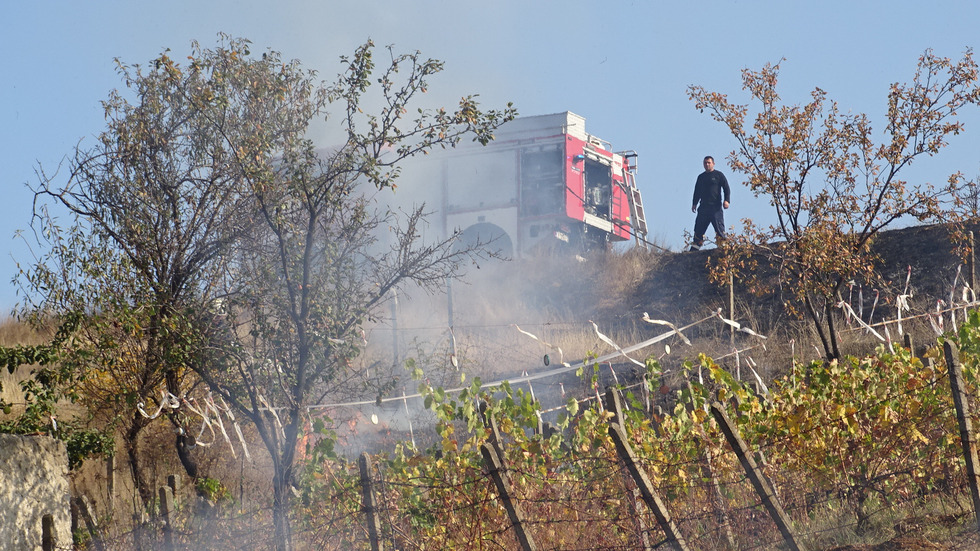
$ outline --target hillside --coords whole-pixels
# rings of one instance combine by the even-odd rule
[[[934,309],[937,300],[948,300],[959,270],[958,289],[966,279],[966,268],[960,268],[961,260],[955,253],[949,230],[946,226],[930,225],[911,227],[884,232],[874,241],[873,250],[879,258],[877,271],[882,280],[880,284],[864,285],[862,291],[866,312],[870,311],[877,290],[879,298],[875,321],[879,321],[879,314],[894,316],[894,298],[903,293],[908,277],[913,313]],[[721,307],[727,311],[728,289],[709,283],[707,264],[714,250],[706,250],[698,252],[662,253],[662,261],[637,282],[633,293],[621,298],[612,309],[626,316],[636,316],[647,310],[650,315],[679,320],[688,319],[691,315]],[[766,325],[768,330],[787,317],[782,306],[786,293],[780,289],[771,267],[759,265],[770,273],[763,274],[762,279],[772,283],[764,295],[751,295],[742,283],[735,281],[736,315]],[[850,302],[857,311],[858,303],[856,285],[851,292]],[[980,227],[974,227],[974,232],[980,232]]]
[[[459,310],[472,313],[468,318],[459,315],[457,336],[462,341],[465,322],[478,319],[505,326],[517,319],[525,329],[540,321],[550,332],[547,337],[557,340],[558,326],[580,327],[581,347],[564,346],[567,357],[601,347],[587,321],[594,320],[601,329],[624,346],[652,337],[661,330],[640,320],[644,315],[682,325],[704,318],[720,308],[727,318],[729,310],[729,288],[709,282],[707,264],[716,250],[693,252],[650,252],[634,249],[622,254],[594,257],[585,260],[547,258],[515,263],[498,272],[487,268],[475,271],[471,287],[479,297],[491,297],[492,311],[458,297]],[[871,325],[896,320],[896,296],[910,293],[909,310],[903,313],[903,334],[910,334],[919,345],[934,342],[935,333],[924,313],[936,311],[937,301],[949,302],[955,281],[959,303],[967,273],[956,253],[947,227],[932,225],[905,228],[881,233],[874,242],[881,281],[845,289],[843,299]],[[771,337],[754,358],[771,377],[786,367],[795,342],[796,350],[806,350],[808,359],[822,355],[813,346],[818,344],[809,323],[790,313],[783,304],[790,294],[780,287],[773,269],[761,263],[761,278],[768,283],[765,294],[751,294],[743,281],[734,282],[735,320]],[[684,333],[696,341],[695,347],[678,347],[676,339],[667,341],[676,352],[662,361],[677,363],[700,352],[716,358],[732,352],[728,329],[721,323],[704,323]],[[862,331],[844,331],[841,347],[845,354],[863,355],[872,351],[877,342]],[[521,302],[523,312],[499,311],[509,302]],[[890,335],[894,340],[903,338],[893,324]],[[665,351],[662,344],[659,349],[642,351],[660,356]],[[744,336],[739,347],[756,344]],[[513,358],[517,365],[526,360],[526,355]],[[512,346],[526,344],[519,338]]]

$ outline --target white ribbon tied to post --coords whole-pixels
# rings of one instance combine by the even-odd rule
[[[521,329],[516,323],[511,325],[521,333],[541,343],[550,349],[557,351],[559,354],[559,363],[567,368],[571,365],[564,361],[562,349],[543,340],[531,333]]]
[[[866,323],[859,317],[855,315],[850,305],[843,301],[842,301],[837,304],[838,308],[839,307],[854,316],[854,317],[860,326],[866,329],[873,335],[881,341],[883,342],[887,342],[887,339],[880,334],[869,325]]]
[[[742,326],[741,324],[733,320],[725,318],[721,315],[721,311],[720,308],[717,312],[717,315],[720,320],[732,327],[736,330],[740,332],[744,333],[763,339],[767,339],[767,337]]]
[[[601,340],[612,347],[624,357],[626,358],[631,362],[641,367],[646,367],[645,364],[628,356],[626,352],[608,337],[600,332],[596,323],[591,320],[589,321],[593,326],[596,334]]]
[[[646,322],[652,324],[668,326],[683,342],[689,346],[693,345],[688,338],[682,334],[680,330],[672,323],[665,320],[657,320],[650,318],[647,312],[644,312],[641,319]]]

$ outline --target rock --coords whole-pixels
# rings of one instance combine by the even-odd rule
[[[68,464],[67,451],[64,443],[49,436],[23,436],[0,433],[0,540],[7,549],[41,549],[42,537],[42,517],[52,515],[55,543],[57,548],[70,548],[72,544],[69,496]]]

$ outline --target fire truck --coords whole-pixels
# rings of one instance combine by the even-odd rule
[[[646,248],[647,229],[640,194],[635,182],[637,154],[633,151],[614,152],[610,143],[587,133],[584,118],[571,112],[553,114],[517,118],[500,127],[489,145],[461,144],[454,149],[431,154],[422,161],[405,167],[396,195],[407,194],[414,202],[424,201],[434,215],[430,220],[446,237],[458,232],[462,246],[489,242],[489,249],[506,258],[531,257],[542,254],[577,254],[610,247],[613,243],[631,241]]]

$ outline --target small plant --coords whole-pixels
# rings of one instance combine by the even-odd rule
[[[212,502],[217,503],[230,498],[231,494],[228,490],[219,480],[207,477],[202,477],[197,480],[196,487],[198,494]]]

